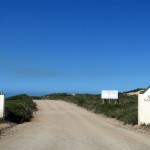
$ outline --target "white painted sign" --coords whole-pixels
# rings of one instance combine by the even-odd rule
[[[4,99],[5,101],[4,95],[0,95],[0,118],[3,118],[4,116]]]
[[[138,124],[140,125],[144,124],[149,125],[150,123],[150,86],[143,94],[139,94],[138,97]]]
[[[114,100],[118,99],[118,90],[102,90],[101,95],[101,99],[116,99]]]

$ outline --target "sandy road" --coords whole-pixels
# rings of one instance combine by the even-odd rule
[[[30,123],[26,123],[23,127],[25,129],[21,132],[17,133],[12,136],[5,137],[0,140],[0,150],[150,150],[150,135],[143,134],[118,127],[105,121],[105,118],[99,116],[74,105],[63,101],[56,101],[44,100],[42,101],[36,101],[37,105],[38,103],[39,110],[36,114],[34,119]]]

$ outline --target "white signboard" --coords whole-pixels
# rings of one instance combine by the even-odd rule
[[[138,123],[139,125],[143,124],[150,125],[150,88],[148,88],[143,94],[139,94],[138,97]]]
[[[116,99],[114,100],[118,99],[118,91],[116,90],[102,90],[101,95],[101,99]]]
[[[4,98],[5,100],[4,95],[0,95],[0,118],[3,118],[4,116]]]

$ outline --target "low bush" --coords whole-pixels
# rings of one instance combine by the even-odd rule
[[[24,95],[19,95],[11,97],[7,99],[6,98],[5,105],[5,119],[11,121],[11,122],[20,123],[27,121],[30,121],[31,117],[32,119],[33,111],[35,111],[37,109],[36,105],[28,95],[22,94]]]
[[[119,119],[122,121],[126,124],[130,124],[135,125],[138,123],[138,113],[134,111],[132,112],[128,112],[121,118]]]

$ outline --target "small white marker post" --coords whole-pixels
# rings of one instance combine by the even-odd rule
[[[5,97],[3,93],[1,91],[0,96],[0,118],[3,118],[4,116],[4,111],[5,107],[4,109],[5,101]]]

